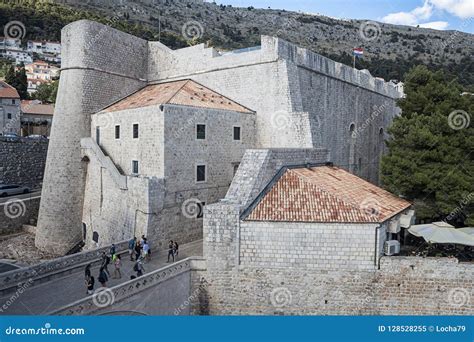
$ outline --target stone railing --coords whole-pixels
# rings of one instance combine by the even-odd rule
[[[75,302],[61,308],[50,313],[50,315],[87,315],[94,314],[101,310],[112,308],[113,304],[124,300],[151,287],[157,286],[172,278],[195,269],[200,270],[205,268],[205,260],[200,257],[190,257],[171,265],[166,266],[137,278],[121,284]],[[107,306],[97,304],[104,299],[109,302]],[[102,296],[104,298],[94,298]]]
[[[0,274],[0,295],[16,290],[16,288],[25,282],[33,280],[35,285],[55,278],[75,271],[79,268],[83,268],[89,263],[99,263],[101,255],[104,252],[108,253],[110,246],[105,247],[90,251],[86,251],[58,258],[39,264],[28,267],[10,271]],[[117,251],[120,253],[128,249],[128,240],[116,244]]]
[[[121,174],[113,162],[110,157],[106,156],[103,152],[100,146],[91,138],[81,138],[81,147],[84,155],[90,158],[94,157],[98,160],[102,167],[106,168],[109,172],[112,178],[119,188],[123,190],[127,190],[127,177]]]

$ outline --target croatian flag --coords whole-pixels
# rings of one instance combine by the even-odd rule
[[[363,49],[361,48],[354,48],[353,51],[353,55],[358,57],[362,57],[363,55]]]

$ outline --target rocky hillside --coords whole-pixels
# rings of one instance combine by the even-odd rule
[[[318,15],[314,15],[275,9],[236,8],[195,0],[87,0],[58,0],[55,1],[71,8],[120,21],[124,20],[130,24],[138,24],[152,31],[145,38],[157,39],[161,35],[162,40],[173,47],[205,42],[223,50],[249,47],[258,45],[262,34],[278,36],[344,63],[352,64],[352,47],[362,47],[365,51],[364,59],[358,60],[358,68],[367,68],[374,75],[390,79],[402,79],[405,72],[414,65],[423,63],[434,70],[443,69],[449,75],[457,78],[464,85],[474,85],[474,62],[471,56],[474,55],[474,35],[457,31],[440,31],[429,29],[400,26],[360,20],[340,20]]]

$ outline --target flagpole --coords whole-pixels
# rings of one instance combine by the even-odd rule
[[[353,54],[353,67],[355,70],[355,64],[356,56],[355,51],[354,53],[355,48],[354,47]]]

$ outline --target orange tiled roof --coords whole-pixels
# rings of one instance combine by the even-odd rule
[[[54,115],[54,105],[50,104],[43,104],[39,101],[35,100],[25,100],[21,101],[21,109],[22,113],[26,114],[37,115]]]
[[[110,112],[162,104],[172,104],[199,107],[228,110],[247,113],[252,113],[251,110],[208,88],[192,80],[182,80],[146,86],[137,92],[119,101],[104,109],[105,112]]]
[[[0,81],[0,98],[10,98],[15,99],[20,98],[20,97],[16,89],[5,82],[4,81]]]
[[[257,204],[246,219],[256,221],[322,222],[371,223],[383,222],[409,207],[412,204],[340,168],[327,166],[320,167],[289,169],[283,174]]]

